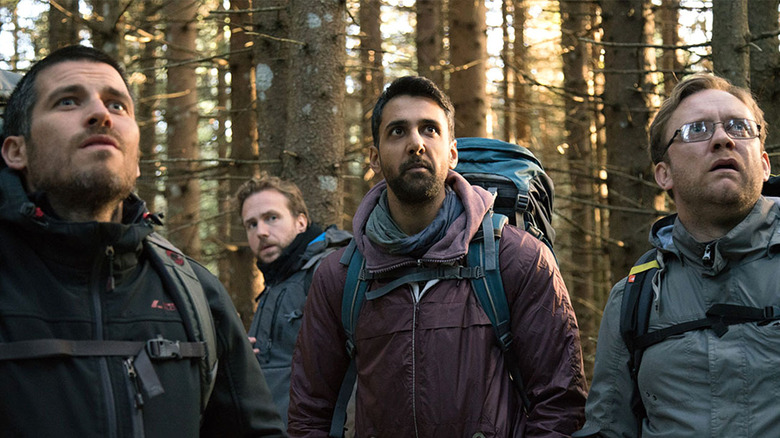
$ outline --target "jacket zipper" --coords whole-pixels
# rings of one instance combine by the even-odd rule
[[[102,264],[110,259],[111,263],[109,270],[112,274],[113,268],[113,246],[107,246],[104,254],[100,254],[97,259],[93,269],[91,285],[91,293],[93,308],[95,319],[95,340],[104,340],[102,314],[102,308],[101,297],[102,289],[100,282]],[[108,437],[112,438],[118,437],[117,410],[108,364],[108,358],[104,356],[98,358],[100,374],[100,379],[105,397],[107,415]]]
[[[412,357],[412,409],[415,435],[415,437],[419,437],[418,420],[416,406],[417,389],[416,382],[416,337],[417,321],[419,306],[419,302],[415,297],[414,304],[412,332],[412,340],[411,344],[412,352],[411,351]]]
[[[137,372],[134,366],[134,361],[133,357],[129,357],[124,360],[124,364],[128,379],[127,380],[127,388],[131,407],[134,407],[132,415],[133,431],[134,438],[144,438],[143,411],[144,402],[140,384]]]
[[[261,352],[265,358],[266,364],[270,359],[270,353],[274,338],[275,327],[276,327],[280,305],[281,300],[288,290],[285,286],[276,298],[274,305],[274,310],[272,316],[271,324],[269,329],[268,338],[265,346],[266,350]],[[268,300],[264,303],[267,304]]]
[[[712,256],[712,243],[710,243],[706,245],[702,258],[702,262],[705,266],[709,268],[713,266],[714,262]]]

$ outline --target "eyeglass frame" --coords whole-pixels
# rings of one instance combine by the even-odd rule
[[[756,136],[746,137],[732,137],[724,127],[724,131],[729,138],[736,140],[746,140],[758,138],[760,137],[761,129],[761,125],[754,120],[742,117],[738,117],[734,118],[731,118],[724,121],[712,122],[713,128],[709,137],[691,141],[686,141],[684,138],[680,137],[684,143],[691,143],[709,140],[714,136],[715,130],[715,126],[719,124],[723,125],[734,120],[746,120],[756,124],[757,132]],[[669,149],[674,142],[678,135],[682,133],[682,128],[688,125],[707,121],[700,120],[683,124],[681,127],[674,132],[672,137],[664,149],[662,156],[666,155]]]

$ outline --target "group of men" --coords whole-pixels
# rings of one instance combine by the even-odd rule
[[[366,194],[353,219],[353,234],[312,223],[300,190],[292,183],[268,176],[247,181],[236,194],[241,220],[265,283],[249,333],[245,332],[226,291],[208,271],[153,232],[159,220],[132,191],[139,173],[139,136],[133,101],[122,67],[97,49],[74,46],[58,50],[34,65],[18,83],[5,109],[0,177],[0,389],[0,434],[12,436],[327,436],[343,401],[343,377],[353,370],[357,377],[347,430],[350,436],[489,437],[554,436],[776,436],[779,420],[774,404],[780,326],[774,322],[733,324],[726,331],[709,329],[685,331],[647,348],[635,378],[628,365],[630,353],[621,335],[621,303],[628,278],[614,286],[604,313],[590,394],[584,374],[577,322],[555,258],[546,245],[519,228],[505,226],[499,239],[498,264],[510,312],[510,336],[523,383],[514,382],[492,326],[467,280],[445,277],[392,284],[385,272],[460,267],[492,206],[493,196],[453,171],[458,159],[452,102],[431,81],[416,76],[397,79],[382,93],[373,111],[370,167],[383,179]],[[700,73],[679,83],[651,125],[650,149],[658,185],[672,196],[678,213],[657,221],[650,240],[657,249],[649,327],[652,331],[704,317],[713,303],[777,310],[775,254],[780,248],[780,206],[760,193],[771,167],[764,146],[767,129],[762,113],[748,92],[712,75]],[[349,267],[344,261],[347,251],[359,251],[371,281],[351,338],[345,331],[342,308]],[[631,395],[641,398],[641,412]]]

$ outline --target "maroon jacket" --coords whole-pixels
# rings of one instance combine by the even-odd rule
[[[506,368],[489,319],[479,305],[469,281],[443,280],[434,285],[416,303],[407,284],[380,298],[363,304],[356,330],[356,361],[358,369],[356,432],[359,437],[483,437],[568,436],[583,424],[586,393],[578,328],[568,294],[551,252],[533,236],[509,225],[503,230],[499,252],[502,277],[511,312],[512,332],[523,378],[533,409],[526,416]],[[347,268],[339,263],[343,249],[326,258],[314,276],[293,361],[288,433],[292,436],[326,437],[340,384],[350,361],[345,349],[346,338],[341,320],[341,303]],[[464,203],[465,211],[450,227],[446,236],[426,253],[422,262],[462,260],[491,199],[487,191],[471,186],[456,173],[450,172],[447,181]],[[366,221],[385,186],[383,181],[366,195],[354,219],[355,238],[370,270],[419,261],[385,254],[364,235]]]

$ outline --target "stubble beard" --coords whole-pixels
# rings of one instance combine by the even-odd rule
[[[427,163],[422,160],[412,159],[400,165],[398,175],[387,179],[388,186],[399,200],[405,204],[414,205],[423,204],[437,198],[443,189],[445,177],[436,174],[434,169]],[[422,163],[429,172],[411,174],[406,171]]]
[[[59,169],[74,169],[77,165],[73,163],[69,155],[67,163],[55,163],[51,166],[41,165],[46,162],[47,157],[38,155],[39,148],[33,146],[30,151],[28,177],[35,190],[46,193],[50,200],[56,200],[57,204],[73,212],[77,212],[87,216],[95,216],[109,207],[113,209],[121,201],[130,195],[135,185],[135,175],[114,172],[101,163],[111,159],[112,153],[105,150],[95,151],[90,158],[91,162],[74,171],[60,173]],[[78,137],[71,142],[67,150],[76,150],[84,137]],[[118,136],[113,134],[114,139],[119,142],[120,151],[128,150]]]

